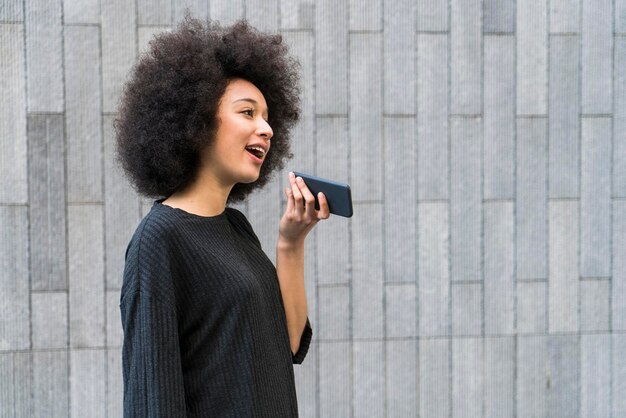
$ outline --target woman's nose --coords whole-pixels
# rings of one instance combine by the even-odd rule
[[[261,118],[260,121],[258,129],[258,134],[266,140],[270,140],[273,135],[273,131],[270,125],[269,126],[269,122],[264,119]]]

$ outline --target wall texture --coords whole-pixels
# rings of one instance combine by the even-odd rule
[[[227,22],[243,16],[260,28],[282,33],[302,62],[303,118],[295,132],[295,158],[288,167],[351,183],[356,212],[352,219],[334,218],[322,224],[308,241],[307,286],[315,338],[307,362],[296,370],[302,417],[530,417],[626,417],[626,66],[626,0],[186,0],[0,0],[0,417],[116,417],[121,415],[120,323],[118,304],[125,245],[149,203],[135,196],[114,162],[112,122],[125,76],[153,34],[171,28],[189,6],[194,16]],[[242,206],[272,259],[281,209],[281,176]]]

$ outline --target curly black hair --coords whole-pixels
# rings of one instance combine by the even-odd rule
[[[117,157],[136,190],[147,197],[166,197],[190,185],[196,178],[200,161],[200,153],[214,138],[218,122],[216,116],[220,101],[230,80],[240,77],[254,84],[264,96],[269,110],[269,123],[273,130],[272,145],[261,168],[259,178],[251,184],[237,183],[227,199],[231,202],[243,200],[250,192],[266,184],[271,178],[272,173],[284,167],[285,160],[291,157],[289,144],[290,130],[300,117],[298,62],[288,54],[288,50],[280,35],[261,33],[242,20],[230,26],[222,26],[214,22],[204,23],[187,15],[175,31],[158,35],[150,43],[150,49],[137,62],[124,89],[118,115],[114,124],[117,137]]]

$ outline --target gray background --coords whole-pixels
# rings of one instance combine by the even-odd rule
[[[175,2],[168,0],[0,0],[0,416],[115,417],[121,414],[120,324],[118,304],[124,251],[129,237],[150,203],[136,197],[114,162],[112,122],[123,82],[136,58],[153,34],[170,28],[189,6],[195,16],[228,22],[243,16],[260,28],[281,32],[302,63],[303,117],[294,134],[295,159],[287,167],[351,183],[356,212],[352,219],[334,218],[318,226],[307,246],[307,288],[315,338],[304,366],[295,367],[302,417],[506,416],[626,417],[626,112],[626,0],[472,0],[356,1],[240,0]],[[242,206],[273,260],[285,173]]]

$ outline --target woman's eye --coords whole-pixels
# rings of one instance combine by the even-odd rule
[[[243,113],[249,116],[253,116],[253,110],[249,109],[247,109],[242,112]]]

